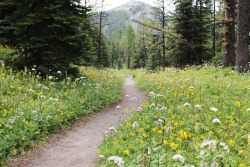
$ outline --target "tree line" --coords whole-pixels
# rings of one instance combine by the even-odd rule
[[[208,61],[221,64],[225,67],[235,66],[238,71],[249,71],[249,42],[250,20],[250,1],[248,0],[174,0],[175,10],[170,13],[167,8],[168,0],[155,0],[156,4],[153,14],[155,19],[150,19],[145,16],[143,20],[132,20],[138,24],[137,31],[130,24],[125,29],[119,28],[109,35],[105,35],[102,30],[105,25],[103,20],[108,17],[103,10],[103,4],[106,0],[100,0],[101,8],[97,12],[93,10],[94,6],[88,5],[86,0],[84,4],[79,0],[44,0],[40,1],[34,0],[23,1],[13,0],[2,0],[0,3],[0,45],[15,50],[9,56],[4,58],[5,64],[22,70],[25,66],[31,68],[35,66],[41,74],[46,74],[50,71],[61,71],[74,72],[72,65],[107,67],[120,68],[125,67],[129,69],[142,68],[148,68],[151,70],[164,69],[169,66],[180,68],[193,65],[201,65]],[[98,18],[96,23],[93,18]]]

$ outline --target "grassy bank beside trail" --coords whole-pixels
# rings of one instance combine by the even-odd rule
[[[40,140],[45,140],[47,134],[59,132],[66,126],[81,118],[110,105],[112,103],[121,99],[122,93],[122,84],[124,81],[124,76],[119,74],[118,71],[112,70],[101,70],[81,68],[80,71],[81,76],[75,79],[67,78],[60,81],[56,78],[62,78],[63,73],[60,71],[57,72],[57,76],[48,76],[47,79],[42,79],[36,74],[35,69],[24,72],[13,72],[9,69],[3,68],[0,71],[0,166],[4,166],[8,158],[13,157],[24,151],[25,148],[32,147],[35,141]]]
[[[137,82],[140,88],[146,92],[150,97],[149,102],[142,105],[137,114],[135,114],[120,127],[116,129],[117,133],[116,138],[107,139],[100,147],[100,161],[99,166],[127,166],[132,167],[140,166],[144,167],[165,166],[188,167],[199,166],[206,167],[210,166],[215,167],[221,166],[230,167],[246,167],[250,166],[250,98],[250,74],[240,74],[229,69],[222,69],[211,67],[198,68],[194,67],[183,70],[171,69],[166,69],[166,73],[146,73],[146,71],[138,71],[134,73]]]

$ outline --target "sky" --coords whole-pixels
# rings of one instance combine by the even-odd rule
[[[104,10],[108,10],[119,6],[128,2],[132,0],[104,0]],[[141,1],[149,4],[150,5],[155,6],[155,1],[157,0],[135,0],[137,1]],[[94,4],[100,4],[101,0],[87,0],[89,3],[94,5],[95,6]],[[168,5],[166,6],[170,7],[170,9],[174,8],[170,6],[172,6],[173,5]],[[169,0],[169,2],[173,2],[170,0]],[[84,2],[84,0],[81,1]]]
[[[106,0],[106,5],[107,5],[106,9],[108,10],[113,8],[116,7],[117,7],[130,1],[132,0]],[[146,3],[147,3],[151,5],[154,5],[154,0],[138,0]]]

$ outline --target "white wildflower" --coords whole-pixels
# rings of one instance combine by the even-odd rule
[[[185,159],[182,155],[178,154],[177,154],[173,156],[173,160],[182,162],[183,164],[185,160]]]
[[[213,162],[211,166],[212,167],[219,167],[219,166],[217,162]]]
[[[227,145],[223,142],[220,142],[219,145],[223,147]]]
[[[139,107],[137,108],[137,112],[139,112],[143,110],[141,109],[143,108]]]
[[[218,118],[214,118],[216,119],[213,119],[212,123],[216,123],[221,124],[220,120]]]
[[[201,105],[197,104],[196,106],[195,104],[195,108],[200,109],[198,110],[202,110],[202,109]]]
[[[158,119],[157,123],[158,125],[162,125],[163,121],[162,119]]]
[[[190,105],[190,103],[186,103],[185,102],[184,107],[189,107]]]
[[[192,86],[190,86],[189,89],[194,89],[194,87]]]
[[[57,74],[61,74],[62,72],[61,71],[57,71]]]
[[[248,108],[247,111],[250,111],[250,108]]]
[[[117,132],[115,128],[114,127],[110,127],[109,130],[111,131],[111,135],[113,135],[113,131],[116,135],[117,133]]]
[[[51,98],[50,96],[49,100],[53,100],[52,96]]]
[[[149,95],[150,96],[155,96],[155,93],[154,92],[150,92]]]
[[[35,114],[38,112],[36,110],[32,110],[32,113]]]
[[[46,99],[46,96],[43,95],[39,98]]]
[[[203,162],[201,164],[200,162],[200,167],[208,167],[208,164]]]
[[[223,150],[227,152],[230,152],[230,150],[228,146],[227,145],[223,147]]]
[[[155,107],[155,103],[151,103],[150,107]]]
[[[161,107],[160,110],[163,111],[167,109],[166,107]]]
[[[51,80],[53,79],[53,76],[49,76],[48,79]]]
[[[212,140],[204,140],[201,145],[201,148],[203,148],[207,146],[211,149],[217,148],[216,147],[216,142]]]
[[[32,68],[32,71],[35,71],[35,68]]]
[[[213,107],[209,109],[212,111],[217,112],[219,110],[217,108]]]
[[[104,160],[105,158],[105,156],[103,155],[99,155],[98,158],[100,160]]]
[[[138,122],[134,122],[132,125],[133,129],[135,129],[139,127],[139,123]]]
[[[57,102],[60,100],[56,98],[53,100]]]
[[[87,77],[81,76],[80,79],[85,79]]]
[[[117,167],[123,167],[124,162],[122,158],[117,156],[111,156],[107,159],[110,161],[114,161],[113,162],[119,166]]]
[[[45,86],[41,87],[46,90],[49,90],[49,88]]]
[[[194,165],[186,164],[185,163],[184,167],[196,167]]]
[[[167,134],[172,134],[172,128],[170,127],[168,127],[166,131]]]
[[[201,152],[200,150],[200,155],[203,156],[207,153],[203,150]]]

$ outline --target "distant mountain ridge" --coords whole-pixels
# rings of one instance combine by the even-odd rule
[[[115,8],[109,10],[105,12],[107,15],[107,20],[104,20],[104,24],[108,24],[104,27],[104,33],[109,34],[110,34],[114,31],[120,27],[123,29],[125,29],[130,23],[134,28],[137,31],[138,25],[139,24],[132,22],[132,19],[140,20],[144,20],[148,18],[153,19],[153,14],[152,16],[153,8],[153,7],[146,3],[136,0],[132,0],[128,2]]]

